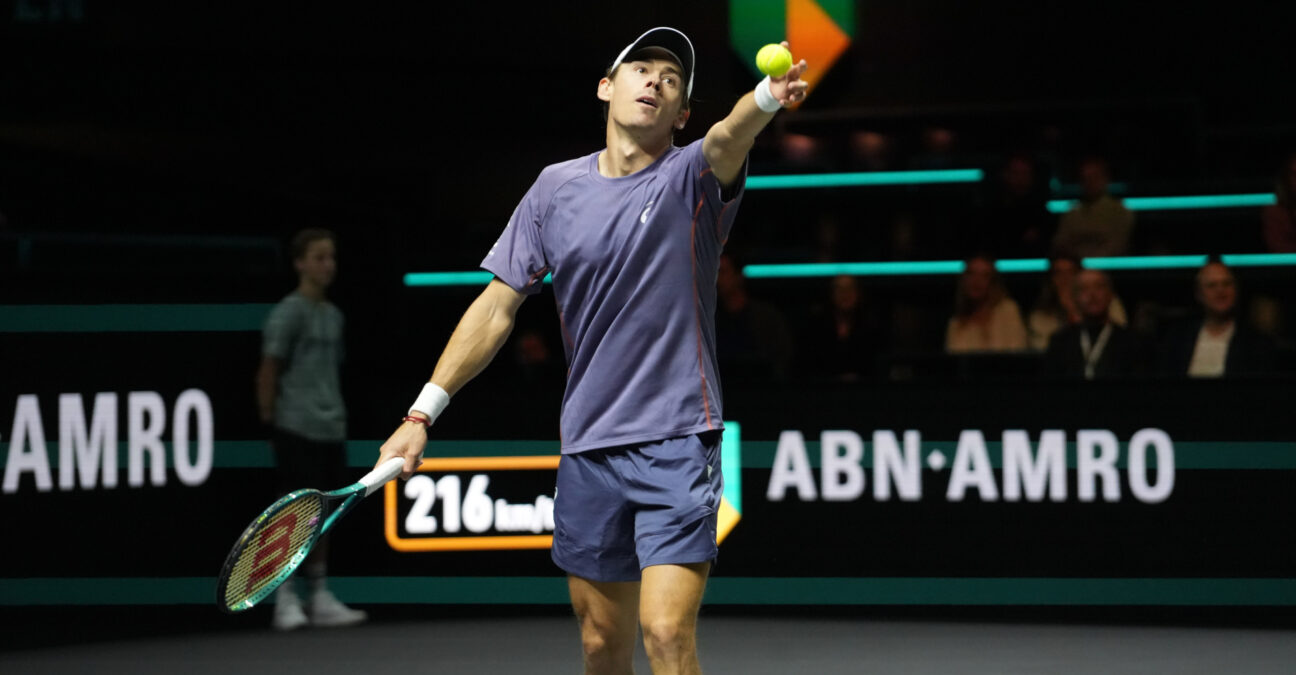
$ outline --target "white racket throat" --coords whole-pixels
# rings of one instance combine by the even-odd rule
[[[399,475],[406,461],[399,457],[393,457],[377,467],[360,479],[359,483],[365,486],[365,496],[367,497],[379,488]]]

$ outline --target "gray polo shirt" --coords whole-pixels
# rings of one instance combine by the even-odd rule
[[[317,441],[332,442],[346,440],[346,413],[340,387],[339,368],[343,358],[343,313],[329,301],[314,302],[294,290],[273,308],[266,321],[263,334],[263,355],[279,359],[283,365],[280,375],[275,407],[274,424],[277,428]]]
[[[716,364],[714,321],[719,256],[733,223],[745,177],[741,178],[726,202],[720,184],[703,157],[701,139],[683,148],[673,147],[651,165],[625,178],[607,178],[597,171],[597,153],[545,168],[517,208],[500,238],[481,265],[515,290],[530,294],[538,292],[545,275],[551,273],[569,371],[559,427],[563,453],[641,443],[723,428],[719,378]]]

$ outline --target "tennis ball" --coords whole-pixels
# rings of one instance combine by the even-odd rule
[[[772,77],[779,77],[785,74],[792,65],[792,56],[789,50],[780,44],[767,44],[758,51],[756,58],[756,65],[761,72]]]

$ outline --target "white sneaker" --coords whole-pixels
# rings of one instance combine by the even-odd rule
[[[308,621],[300,600],[291,587],[292,579],[276,590],[274,615],[272,621],[272,627],[279,631],[290,631],[306,625]]]
[[[311,594],[307,610],[311,624],[315,626],[326,627],[337,627],[353,625],[366,621],[368,616],[366,611],[349,608],[339,600],[327,589],[318,589]]]

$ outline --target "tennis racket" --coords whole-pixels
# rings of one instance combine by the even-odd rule
[[[227,557],[218,580],[216,602],[223,611],[233,614],[252,608],[287,580],[308,555],[318,539],[361,500],[400,474],[404,463],[403,458],[393,458],[374,469],[352,485],[330,492],[308,489],[294,491],[275,502],[258,516],[244,531]]]

